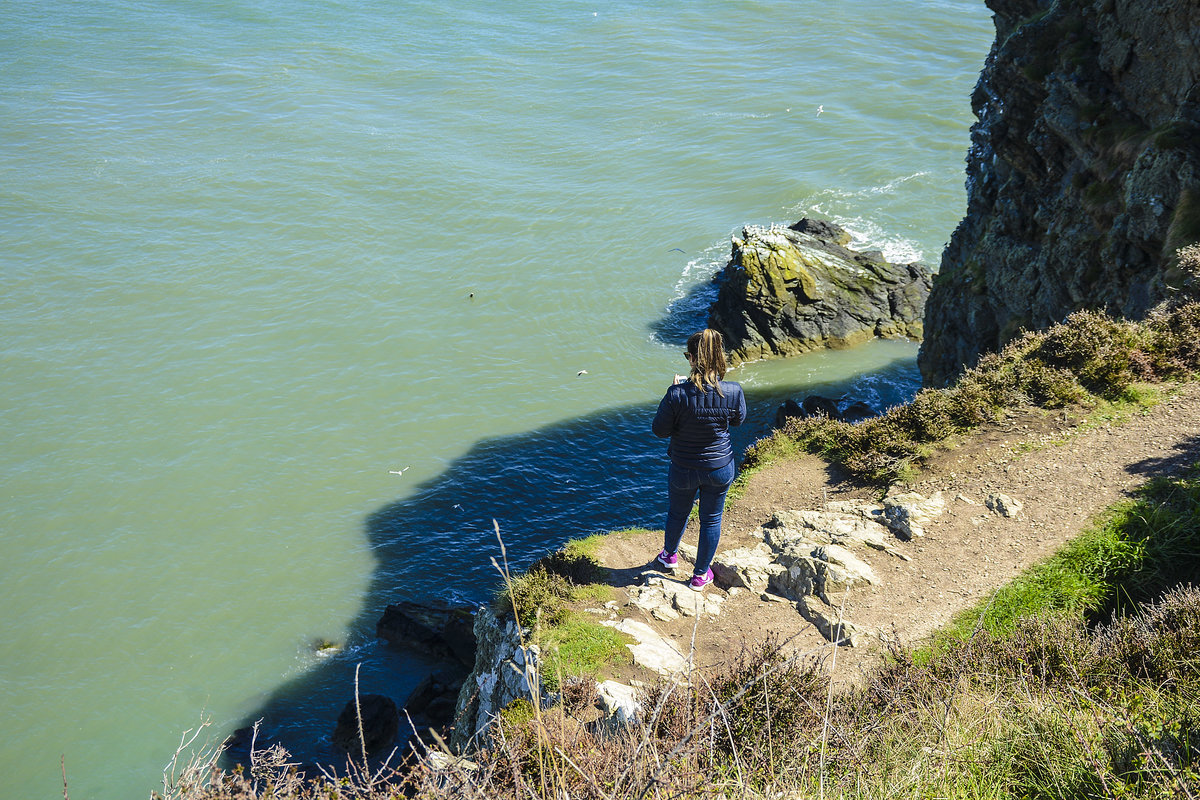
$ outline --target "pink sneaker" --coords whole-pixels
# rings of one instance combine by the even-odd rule
[[[689,584],[691,589],[697,591],[701,591],[713,581],[714,575],[710,567],[703,575],[694,575],[691,579]]]
[[[667,553],[664,549],[656,558],[657,564],[666,571],[673,573],[678,564],[678,553]]]

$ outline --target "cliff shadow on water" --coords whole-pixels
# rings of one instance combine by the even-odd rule
[[[358,615],[349,626],[348,641],[323,649],[316,643],[301,674],[271,691],[241,722],[225,753],[226,766],[248,762],[251,725],[262,720],[254,747],[282,744],[300,763],[333,765],[344,771],[347,756],[333,746],[332,736],[340,710],[355,697],[356,679],[360,695],[383,694],[401,707],[418,683],[446,664],[442,659],[417,650],[389,645],[376,637],[376,626],[387,605],[404,601],[432,605],[480,605],[490,601],[501,579],[491,561],[502,557],[493,522],[499,526],[511,570],[519,572],[569,539],[635,526],[661,528],[665,510],[666,442],[653,436],[649,425],[657,406],[658,397],[649,402],[598,412],[521,434],[481,440],[440,475],[417,486],[407,497],[382,507],[367,517],[364,530],[377,562]],[[850,388],[851,380],[810,386],[746,387],[750,418],[733,435],[737,454],[768,431],[778,406],[785,400],[813,390],[836,396]],[[401,737],[410,732],[401,711]]]

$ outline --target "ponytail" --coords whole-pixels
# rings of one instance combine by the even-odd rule
[[[687,351],[691,358],[692,367],[689,379],[701,392],[706,392],[710,388],[715,388],[719,395],[724,396],[719,383],[726,373],[727,369],[722,336],[718,331],[707,328],[690,336],[687,342]]]

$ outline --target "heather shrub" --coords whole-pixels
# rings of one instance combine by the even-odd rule
[[[971,430],[985,423],[995,421],[1000,404],[996,403],[984,387],[975,381],[963,381],[946,393],[951,399],[950,412],[955,425],[964,432]]]
[[[1153,315],[1147,323],[1150,335],[1148,354],[1156,373],[1164,378],[1187,379],[1200,372],[1200,303],[1191,302],[1168,311]]]
[[[1137,385],[1142,382],[1189,378],[1200,372],[1200,303],[1189,301],[1158,310],[1145,324],[1116,320],[1098,311],[1077,311],[1063,323],[1043,332],[1024,332],[999,352],[986,354],[950,388],[921,390],[909,403],[888,409],[883,415],[854,424],[819,417],[789,420],[784,427],[747,449],[744,467],[758,467],[773,459],[789,457],[798,448],[821,456],[868,482],[884,484],[907,479],[938,446],[1002,416],[1005,410],[1028,407],[1050,409],[1093,406],[1097,399],[1138,402]]]
[[[1192,684],[1200,688],[1200,591],[1190,587],[1177,586],[1167,591],[1159,601],[1144,606],[1133,613],[1116,618],[1098,631],[1095,640],[1097,657],[1110,666],[1106,671],[1110,674],[1121,674],[1131,681],[1146,681],[1161,685]]]
[[[1061,324],[1049,329],[1035,348],[1031,350],[1028,357],[1035,358],[1050,366],[1066,370],[1075,375],[1081,385],[1091,393],[1108,398],[1119,397],[1137,378],[1131,362],[1131,353],[1140,349],[1145,335],[1143,327],[1135,323],[1114,319],[1099,311],[1084,310],[1073,313]]]
[[[965,386],[975,387],[978,397],[989,405],[993,410],[1021,406],[1027,401],[1017,382],[1013,378],[1014,362],[1018,360],[1012,350],[1006,349],[1002,354],[988,353],[983,355],[974,367],[965,372],[956,386],[948,388],[942,391],[953,391],[960,390]]]
[[[776,639],[770,637],[743,651],[727,666],[711,675],[701,676],[690,687],[662,681],[649,691],[644,707],[651,710],[648,735],[656,742],[659,751],[669,754],[665,763],[673,774],[694,774],[702,785],[706,774],[737,775],[742,789],[769,785],[778,777],[787,775],[811,757],[811,745],[820,740],[829,681],[816,660],[785,656]]]
[[[957,422],[959,418],[956,412],[955,393],[939,390],[922,389],[908,404],[890,409],[886,416],[891,417],[897,431],[905,431],[905,437],[920,443],[937,442],[962,432],[965,428]]]
[[[889,411],[882,416],[867,420],[855,426],[847,426],[850,430],[845,431],[833,454],[848,470],[871,481],[885,483],[896,479],[907,470],[912,459],[916,457],[920,449],[920,444],[900,416]]]
[[[1045,408],[1054,409],[1081,403],[1087,399],[1088,393],[1081,385],[1075,374],[1068,369],[1052,366],[1037,358],[1029,357],[1013,364],[1011,368],[1012,384],[1023,397],[1026,403]]]
[[[566,604],[572,597],[572,584],[567,578],[536,565],[523,575],[513,576],[498,589],[495,600],[497,610],[502,614],[515,614],[523,625],[533,625],[537,619],[544,625],[553,625],[562,622],[568,613]]]

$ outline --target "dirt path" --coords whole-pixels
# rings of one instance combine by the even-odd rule
[[[1188,384],[1157,406],[1121,421],[1084,424],[1067,413],[1038,411],[1011,416],[1004,423],[983,428],[952,450],[937,455],[910,489],[927,496],[938,490],[948,502],[947,512],[926,527],[926,536],[896,545],[911,561],[877,551],[858,553],[880,577],[880,585],[850,592],[844,617],[871,634],[865,646],[837,650],[836,673],[847,681],[877,660],[881,633],[912,644],[1032,564],[1057,550],[1095,515],[1152,477],[1177,473],[1200,460],[1200,384]],[[661,533],[610,537],[601,550],[599,559],[612,570],[619,595],[619,615],[643,621],[687,651],[694,646],[694,662],[701,667],[728,663],[743,645],[773,634],[798,650],[829,660],[830,645],[790,602],[764,602],[757,593],[743,591],[729,595],[714,585],[705,590],[726,597],[719,616],[659,621],[628,602],[627,588],[641,581],[641,570],[661,548]],[[776,510],[821,509],[827,499],[878,498],[878,491],[840,481],[820,459],[807,457],[773,466],[755,475],[743,496],[727,507],[721,550],[761,543],[760,529]],[[988,493],[1001,492],[1024,504],[1020,515],[1009,520],[990,511],[983,505]],[[632,667],[612,678],[647,678]],[[694,521],[683,540],[695,544]],[[691,574],[687,563],[678,574]]]

